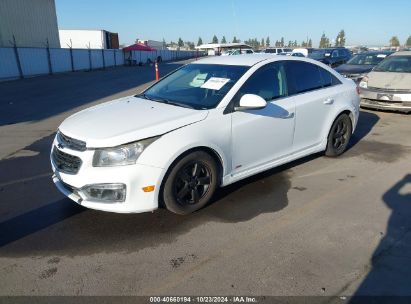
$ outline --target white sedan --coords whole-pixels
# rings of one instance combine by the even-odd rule
[[[60,191],[79,204],[88,208],[121,213],[147,212],[162,206],[177,214],[187,214],[202,208],[208,203],[218,187],[223,187],[255,174],[322,150],[329,156],[338,156],[346,150],[358,120],[359,112],[359,98],[356,86],[352,80],[346,79],[324,64],[309,59],[286,56],[273,56],[266,54],[207,58],[186,65],[170,74],[140,94],[108,102],[79,112],[66,119],[60,126],[52,146],[51,157],[53,180]]]

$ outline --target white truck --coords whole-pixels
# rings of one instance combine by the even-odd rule
[[[104,30],[59,30],[60,43],[62,48],[79,48],[102,49],[118,49],[119,45],[118,34],[114,33]]]

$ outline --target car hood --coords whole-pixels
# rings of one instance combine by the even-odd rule
[[[335,70],[341,74],[361,74],[370,72],[374,66],[375,65],[357,65],[343,64],[336,68]]]
[[[371,87],[386,89],[395,90],[411,90],[411,73],[405,73],[385,72],[381,72],[373,71],[368,74],[368,86]]]
[[[89,108],[79,112],[69,117],[60,125],[59,130],[64,134],[70,137],[81,140],[86,142],[88,148],[111,147],[163,134],[184,126],[198,122],[206,118],[208,114],[208,110],[196,110],[157,102],[139,98],[133,96],[129,96]]]

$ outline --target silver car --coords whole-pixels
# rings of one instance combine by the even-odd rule
[[[361,106],[365,108],[380,109],[384,109],[409,113],[411,110],[411,51],[402,51],[390,55],[374,68],[367,76],[363,78],[359,85],[360,89]]]

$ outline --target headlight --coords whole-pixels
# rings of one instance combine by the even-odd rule
[[[160,137],[151,138],[124,145],[112,148],[98,149],[95,151],[93,159],[93,167],[99,167],[122,166],[135,164],[138,158],[145,149],[152,143]]]
[[[367,88],[368,86],[368,77],[366,76],[364,76],[359,84],[359,87],[363,88]]]

